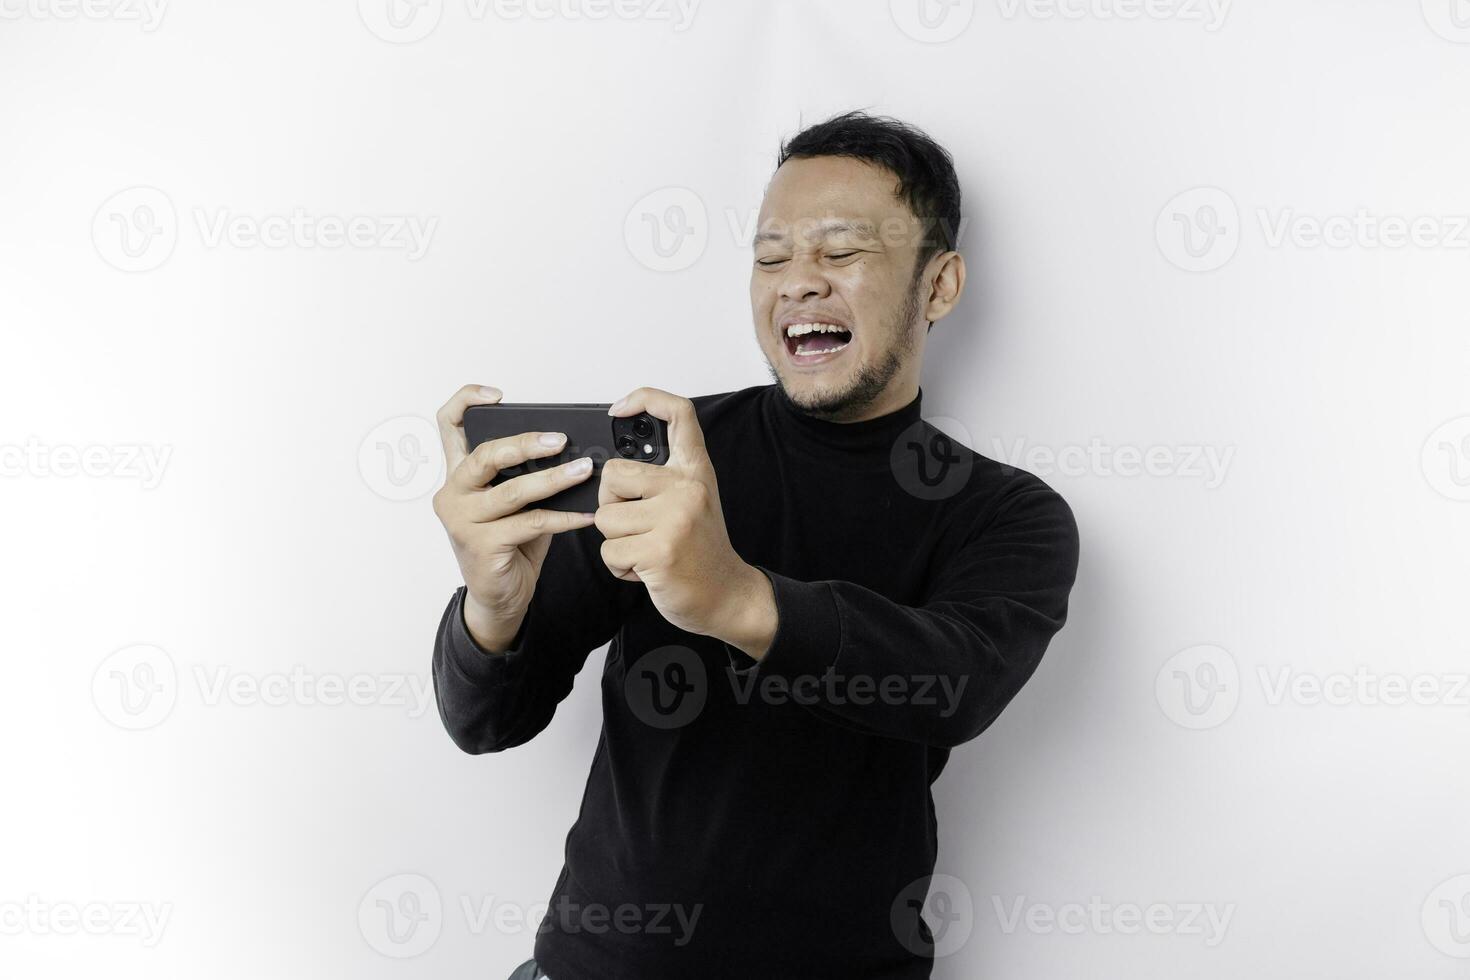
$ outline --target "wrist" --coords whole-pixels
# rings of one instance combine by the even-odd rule
[[[485,653],[497,655],[502,654],[509,649],[519,630],[525,612],[511,623],[477,600],[466,589],[461,606],[462,616],[465,628],[470,637]]]
[[[774,638],[779,620],[773,589],[767,576],[753,565],[742,563],[742,568],[729,592],[731,600],[725,624],[715,636],[758,661],[764,657]]]

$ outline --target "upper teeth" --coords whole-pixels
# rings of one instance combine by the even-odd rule
[[[839,332],[846,332],[846,328],[835,324],[827,323],[800,323],[791,325],[786,328],[787,337],[797,337],[816,332],[826,333]]]

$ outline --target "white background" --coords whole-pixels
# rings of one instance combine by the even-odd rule
[[[548,731],[518,751],[473,759],[452,747],[425,692],[433,631],[457,573],[428,501],[441,465],[425,419],[462,382],[496,383],[514,400],[612,400],[641,383],[693,395],[765,382],[747,311],[748,229],[782,137],[834,112],[860,106],[915,121],[953,151],[965,190],[970,290],[932,337],[924,403],[980,451],[1040,472],[1075,508],[1084,551],[1069,622],[1031,682],[992,730],[956,752],[938,788],[940,865],[972,898],[937,978],[1464,977],[1470,950],[1465,604],[1470,513],[1470,190],[1470,5],[1454,0],[1304,0],[1209,7],[1191,0],[954,3],[786,2],[625,3],[617,9],[429,0],[390,22],[387,1],[64,5],[66,0],[0,0],[0,503],[5,682],[0,687],[6,794],[0,813],[0,970],[12,977],[501,977],[530,953],[534,918],[555,880],[599,729],[597,653]],[[362,241],[330,248],[306,231],[254,245],[295,213],[309,230],[360,216]],[[420,929],[389,934],[383,906],[418,897]],[[1420,241],[1391,247],[1380,236],[1417,218]],[[168,915],[160,936],[130,918],[142,906]],[[67,911],[95,917],[96,936],[68,926]],[[1129,454],[1153,451],[1151,472],[1129,471]],[[395,218],[428,231],[413,251]],[[1127,928],[1152,905],[1159,932]],[[325,704],[352,683],[359,703]],[[131,457],[167,453],[151,473]]]

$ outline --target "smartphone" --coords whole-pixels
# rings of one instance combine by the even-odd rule
[[[584,481],[542,500],[527,504],[527,509],[547,509],[576,512],[594,512],[598,505],[598,492],[602,467],[610,459],[621,458],[657,465],[664,465],[670,456],[667,423],[645,412],[622,418],[608,416],[609,404],[564,403],[524,403],[468,406],[463,422],[469,450],[487,441],[518,435],[529,431],[562,432],[568,437],[562,452],[502,470],[491,482],[492,486],[521,475],[545,469],[583,457],[591,457],[594,471]]]

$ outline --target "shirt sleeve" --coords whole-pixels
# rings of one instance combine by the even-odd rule
[[[1078,559],[1078,536],[1073,516],[1064,499],[1038,480],[1010,495],[934,575],[922,605],[899,604],[863,586],[843,581],[801,582],[762,568],[772,584],[778,611],[778,629],[769,650],[759,662],[758,674],[784,678],[793,699],[833,722],[868,733],[943,747],[957,746],[986,730],[1034,672],[1052,636],[1063,626]]]
[[[575,677],[592,651],[607,643],[617,632],[642,587],[617,580],[606,569],[597,553],[603,538],[593,527],[556,535],[551,544],[526,616],[510,646],[503,654],[484,651],[469,634],[463,615],[464,587],[455,591],[440,621],[433,650],[432,675],[439,714],[453,742],[466,753],[477,754],[499,751],[525,743],[547,727],[559,704],[570,693]]]

